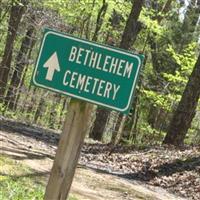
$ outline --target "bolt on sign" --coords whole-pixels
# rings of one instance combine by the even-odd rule
[[[82,100],[86,101],[118,111],[127,114],[129,111],[137,79],[144,57],[142,54],[135,54],[116,48],[91,42],[68,35],[62,34],[52,30],[46,29],[44,34],[35,69],[33,73],[32,82],[34,85],[76,98]]]

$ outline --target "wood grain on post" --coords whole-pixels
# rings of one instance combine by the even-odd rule
[[[76,100],[72,100],[70,104],[69,108],[65,122],[63,132],[62,132],[55,158],[48,183],[47,185],[44,200],[66,200],[71,186],[75,171],[78,160],[87,129],[89,126],[90,116],[92,105],[81,101]]]

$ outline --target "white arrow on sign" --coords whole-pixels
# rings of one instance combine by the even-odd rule
[[[49,59],[48,59],[44,65],[44,69],[45,68],[49,69],[47,71],[46,78],[44,79],[51,81],[52,81],[54,74],[55,71],[58,71],[59,73],[60,69],[57,53],[55,51]]]

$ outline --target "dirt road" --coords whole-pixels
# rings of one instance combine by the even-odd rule
[[[169,193],[163,189],[159,187],[148,186],[143,183],[135,181],[131,181],[121,178],[117,176],[111,175],[100,170],[92,169],[82,165],[79,165],[77,168],[76,173],[71,190],[72,195],[73,194],[81,200],[134,200],[138,199],[159,200],[175,200],[184,199]],[[48,177],[53,161],[56,149],[58,139],[59,135],[51,134],[46,135],[40,131],[43,129],[33,129],[33,127],[23,126],[15,123],[12,125],[6,122],[0,124],[0,148],[1,154],[9,156],[18,161],[24,163],[30,167],[35,171],[39,173],[42,172],[43,176]],[[17,132],[15,126],[17,126]],[[42,138],[40,137],[42,133]]]

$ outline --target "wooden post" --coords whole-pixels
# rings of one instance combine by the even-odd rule
[[[66,118],[63,131],[60,139],[54,162],[46,189],[44,200],[66,200],[69,192],[74,175],[79,156],[86,132],[89,126],[90,116],[92,105],[81,101],[75,100],[71,100],[69,108]]]

